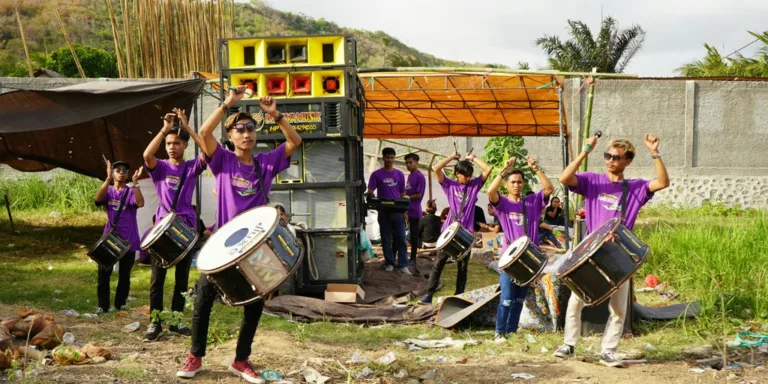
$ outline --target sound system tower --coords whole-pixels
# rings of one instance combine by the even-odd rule
[[[245,111],[264,121],[264,128],[258,133],[256,152],[272,150],[285,140],[279,127],[270,116],[261,113],[258,98],[271,95],[277,102],[278,109],[302,137],[302,145],[292,153],[289,168],[280,173],[272,185],[270,200],[272,204],[282,203],[292,223],[303,223],[307,229],[296,227],[298,239],[309,244],[302,267],[294,277],[289,292],[315,295],[324,292],[328,283],[362,283],[363,264],[360,258],[360,235],[365,213],[362,195],[365,190],[363,161],[364,93],[362,84],[357,76],[355,39],[350,36],[308,36],[304,37],[266,37],[221,39],[219,44],[220,82],[222,98],[227,91],[226,86],[246,86],[254,92],[252,98],[245,98],[228,112]]]

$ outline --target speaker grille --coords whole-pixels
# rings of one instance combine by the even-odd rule
[[[345,154],[343,141],[324,141],[307,141],[304,146],[305,170],[305,182],[317,183],[318,182],[340,182],[345,180]]]
[[[325,103],[325,109],[324,113],[325,117],[325,127],[328,132],[333,133],[337,132],[341,132],[341,107],[340,103]]]
[[[350,256],[349,253],[348,240],[349,234],[341,234],[337,235],[311,235],[314,243],[313,256],[319,276],[319,280],[340,280],[347,279],[349,275],[348,261]]]
[[[347,228],[347,215],[346,192],[344,187],[337,188],[307,189],[296,189],[292,190],[292,201],[291,210],[294,215],[294,221],[299,222],[304,222],[311,228],[323,228],[340,229]]]

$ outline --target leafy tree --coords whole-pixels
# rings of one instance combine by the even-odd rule
[[[388,56],[388,60],[391,67],[424,67],[424,64],[422,60],[416,57],[410,55],[397,53],[393,53]]]
[[[602,20],[601,29],[595,39],[589,28],[584,22],[568,20],[570,38],[563,42],[558,36],[546,35],[536,40],[536,44],[549,56],[548,61],[551,68],[560,71],[570,71],[589,72],[594,68],[603,73],[621,73],[640,49],[644,41],[645,31],[638,25],[633,25],[629,29],[619,30],[617,21],[609,16]]]
[[[77,55],[81,65],[87,77],[117,77],[118,75],[116,58],[114,53],[101,49],[73,43],[73,47]],[[55,71],[67,77],[79,77],[79,73],[71,53],[68,47],[64,46],[51,54],[49,59],[46,64],[47,68]]]
[[[683,76],[698,77],[725,76],[760,77],[768,77],[768,31],[761,34],[753,32],[748,32],[753,36],[762,44],[757,53],[751,58],[745,57],[740,54],[736,53],[734,57],[723,57],[714,46],[703,44],[707,52],[704,58],[684,65],[675,70]]]

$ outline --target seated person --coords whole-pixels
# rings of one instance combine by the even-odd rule
[[[492,205],[489,202],[487,209],[488,214],[493,218],[493,222],[490,224],[484,223],[480,223],[480,230],[484,232],[490,232],[497,233],[502,232],[501,225],[500,227],[499,219],[496,215],[496,213]]]
[[[427,202],[426,215],[421,218],[419,222],[419,235],[422,240],[422,248],[435,248],[439,237],[441,233],[442,220],[435,215],[437,209],[435,200],[428,200]]]
[[[296,236],[296,231],[294,227],[290,222],[287,216],[286,211],[283,205],[279,203],[275,204],[275,208],[277,208],[280,214],[280,218],[285,221],[287,225],[287,229],[295,236]]]
[[[551,200],[550,205],[546,207],[544,218],[544,222],[553,226],[564,226],[564,221],[563,210],[560,206],[560,199],[554,196]]]
[[[445,207],[441,212],[440,219],[442,224],[443,223],[447,220],[448,215],[450,212],[450,207]]]
[[[481,207],[476,205],[475,204],[474,211],[474,222],[473,224],[474,228],[474,232],[476,233],[481,231],[481,224],[485,224],[486,222],[485,214]]]

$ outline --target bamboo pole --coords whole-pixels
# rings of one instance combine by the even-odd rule
[[[79,61],[78,57],[68,37],[68,34],[65,26],[60,16],[58,11],[54,8],[54,13],[59,23],[65,38],[67,44],[73,57],[75,63],[81,77],[85,80],[86,76]]]
[[[126,76],[126,70],[124,65],[123,58],[121,50],[122,49],[119,34],[116,17],[112,3],[112,0],[105,0],[106,4],[107,4],[110,16],[110,21],[113,35],[113,39],[118,67],[119,77],[122,78]]]
[[[28,68],[29,78],[34,77],[34,71],[33,71],[30,57],[25,33],[21,19],[19,13],[18,8],[16,8],[15,13],[19,28],[20,32],[20,36],[21,38],[24,50],[26,63]]]

